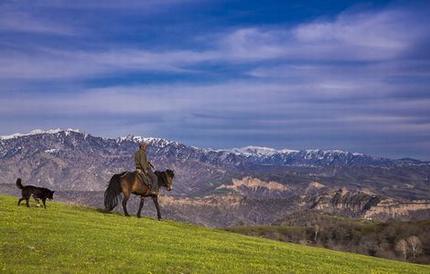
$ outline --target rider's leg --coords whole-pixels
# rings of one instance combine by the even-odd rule
[[[151,170],[147,172],[149,173],[148,174],[151,179],[151,192],[153,193],[157,193],[158,191],[158,179],[154,172]]]

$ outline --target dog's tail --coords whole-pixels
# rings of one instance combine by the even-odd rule
[[[18,178],[16,181],[16,185],[19,189],[23,189],[22,181],[21,178]]]
[[[118,204],[119,197],[121,193],[121,188],[120,181],[121,177],[126,173],[124,172],[122,173],[113,175],[109,182],[108,188],[106,190],[104,194],[104,200],[105,210],[108,211],[112,211]]]

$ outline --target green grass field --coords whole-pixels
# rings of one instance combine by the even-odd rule
[[[32,207],[16,206],[17,198],[9,196],[0,196],[0,272],[49,273],[53,272],[70,273],[82,272],[99,273],[126,272],[155,273],[430,273],[430,267],[351,254],[245,236],[229,232],[170,221],[158,221],[148,218],[124,217],[117,214],[104,214],[92,209],[77,207],[48,201],[48,209]]]

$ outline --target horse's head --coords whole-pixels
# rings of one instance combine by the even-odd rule
[[[172,189],[173,184],[174,172],[173,170],[168,169],[165,171],[166,177],[166,186],[168,191],[171,191]]]

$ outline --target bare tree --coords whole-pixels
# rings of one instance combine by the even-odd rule
[[[407,241],[404,239],[402,239],[398,241],[395,246],[395,250],[403,255],[404,260],[406,260],[408,255],[409,247]]]
[[[407,241],[408,244],[412,254],[412,257],[415,259],[418,254],[419,256],[422,252],[422,245],[421,241],[417,236],[413,235],[413,236],[408,237],[406,241]]]

